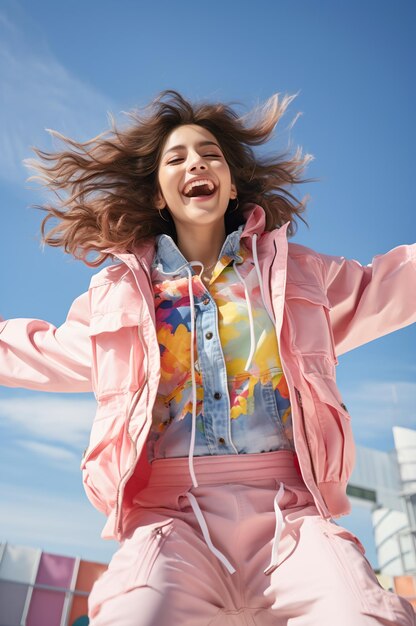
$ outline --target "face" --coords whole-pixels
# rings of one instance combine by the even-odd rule
[[[232,183],[231,172],[216,138],[206,129],[197,125],[183,125],[173,130],[165,142],[158,170],[159,191],[156,198],[156,209],[167,208],[173,217],[175,224],[179,223],[184,225],[195,224],[207,225],[222,221],[230,200],[237,197],[236,186]]]

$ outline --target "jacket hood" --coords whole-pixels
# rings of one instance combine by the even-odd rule
[[[249,203],[244,207],[243,214],[246,219],[241,238],[251,238],[255,233],[259,237],[264,233],[266,225],[266,217],[264,209],[260,206],[253,203]]]

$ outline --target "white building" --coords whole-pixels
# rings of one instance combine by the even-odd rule
[[[356,464],[348,486],[348,492],[354,509],[366,509],[372,521],[379,568],[381,573],[392,576],[407,574],[416,574],[416,430],[398,427],[393,427],[395,449],[390,453],[357,446]]]

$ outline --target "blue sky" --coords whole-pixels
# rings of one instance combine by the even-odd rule
[[[46,199],[35,183],[29,183],[21,160],[32,155],[31,145],[53,150],[56,145],[44,128],[52,128],[82,141],[108,128],[108,111],[123,123],[123,112],[144,105],[162,89],[175,88],[189,97],[242,103],[236,107],[243,112],[275,93],[298,93],[267,151],[301,147],[315,157],[307,173],[320,181],[303,186],[298,193],[310,195],[307,217],[310,229],[301,225],[295,240],[322,252],[354,258],[363,263],[399,244],[414,242],[416,228],[414,188],[416,8],[412,0],[348,0],[296,0],[220,1],[198,4],[188,1],[147,3],[129,0],[78,0],[68,3],[3,0],[0,9],[0,178],[2,273],[2,293],[0,313],[3,317],[37,317],[61,324],[73,299],[87,288],[92,271],[55,249],[40,250],[39,236],[40,213],[30,206]],[[0,535],[5,539],[89,558],[107,559],[114,547],[98,539],[103,518],[93,510],[84,496],[78,467],[94,412],[93,397],[36,393],[0,388]],[[338,376],[341,391],[352,415],[356,440],[359,444],[384,450],[393,448],[392,425],[416,427],[416,328],[411,326],[341,357]],[[299,119],[290,131],[291,122],[299,112]]]

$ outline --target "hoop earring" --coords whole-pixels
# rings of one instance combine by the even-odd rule
[[[163,218],[162,212],[161,214],[161,209],[158,208],[158,210],[160,217],[163,221],[169,222],[169,220],[164,217]],[[164,209],[162,209],[163,210],[165,210],[166,206]]]
[[[230,211],[228,212],[230,213],[234,213],[239,207],[239,200],[237,195],[235,199],[232,199],[237,201],[237,202],[236,206]]]

